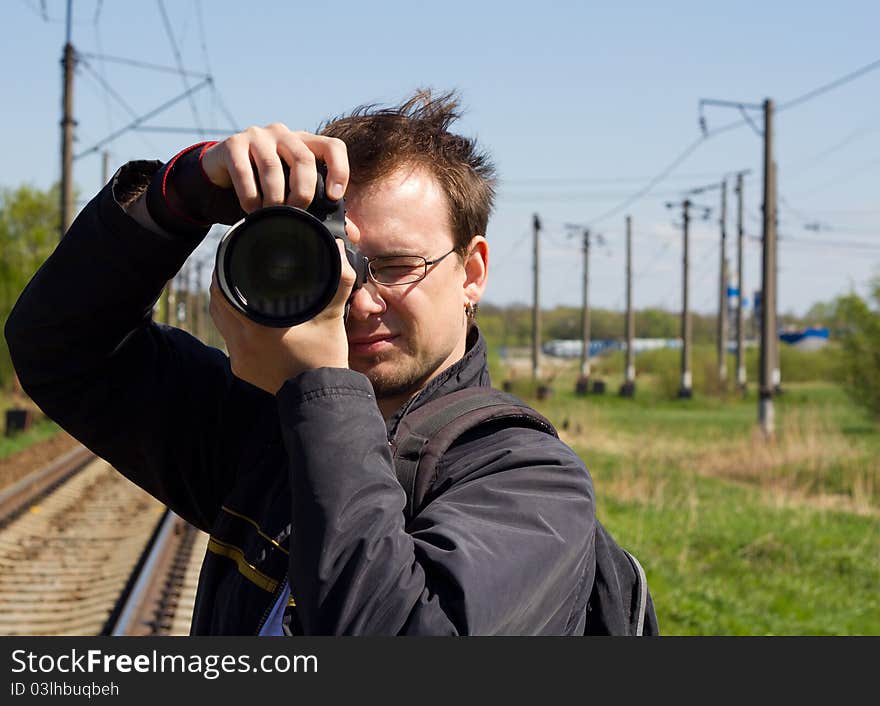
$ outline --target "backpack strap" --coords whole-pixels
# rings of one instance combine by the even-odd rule
[[[647,578],[643,568],[634,555],[627,551],[623,550],[633,566],[637,574],[637,578],[638,596],[634,629],[634,634],[641,637],[644,633],[648,594]]]
[[[426,403],[403,416],[391,444],[396,474],[407,495],[407,504],[404,511],[408,522],[421,506],[435,476],[437,464],[449,447],[464,433],[486,422],[503,420],[511,426],[531,427],[558,437],[553,424],[545,417],[513,395],[490,387],[473,387],[456,391]]]

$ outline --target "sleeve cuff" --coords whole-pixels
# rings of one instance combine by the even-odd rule
[[[287,381],[278,392],[276,396],[280,405],[299,404],[324,398],[335,398],[354,397],[375,400],[375,395],[370,381],[361,373],[343,368],[320,368],[306,371]]]
[[[166,231],[188,235],[205,235],[214,223],[233,224],[245,216],[240,206],[234,190],[221,188],[212,183],[205,174],[201,164],[201,159],[205,151],[217,142],[202,142],[184,149],[176,155],[154,175],[147,190],[146,203],[150,215],[157,224]]]

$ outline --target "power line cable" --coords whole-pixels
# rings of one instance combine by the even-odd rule
[[[124,127],[116,131],[93,146],[74,156],[74,160],[98,150],[99,148],[115,139],[121,135],[140,126],[143,122],[171,107],[191,94],[199,90],[208,84],[208,79],[205,80],[159,106],[159,107],[140,117]]]
[[[789,170],[794,173],[794,178],[800,178],[803,174],[816,166],[829,156],[858,139],[874,132],[878,129],[878,125],[872,124],[873,125],[859,127],[849,133],[842,139],[815,155],[805,162]],[[872,119],[872,123],[876,120],[877,119]]]
[[[776,112],[781,112],[808,101],[825,93],[852,81],[870,72],[880,68],[880,58],[842,77],[820,86],[784,103],[779,104],[776,109]]]
[[[131,129],[140,132],[166,133],[183,134],[197,134],[203,136],[213,135],[216,136],[225,136],[229,134],[229,130],[208,128],[172,127],[174,126],[152,126],[140,125]]]
[[[653,177],[647,176],[616,176],[614,177],[573,177],[569,178],[559,177],[538,177],[526,179],[499,179],[499,185],[543,185],[584,183],[595,184],[627,183],[632,182],[643,183]],[[713,173],[692,174],[671,175],[668,179],[683,180],[697,180],[713,178],[717,175]]]
[[[825,189],[847,183],[859,175],[880,165],[880,159],[873,159],[865,163],[854,169],[850,169],[840,174],[833,179],[822,183],[810,189],[798,193],[797,195],[804,196],[810,195]]]
[[[209,56],[207,48],[206,35],[203,16],[201,0],[195,0],[195,7],[196,13],[201,47],[205,66],[209,74],[212,73],[210,63]]]
[[[106,102],[108,97],[112,98],[132,117],[137,119],[137,114],[95,69],[87,60],[79,60],[77,63],[77,70],[85,69],[85,75],[96,83],[98,88],[102,89],[101,95]],[[113,122],[111,118],[112,114],[110,103],[107,101],[108,118],[111,134],[116,131],[112,126]],[[158,151],[156,146],[150,141],[142,137],[143,142],[152,150]],[[83,137],[82,128],[78,126],[79,138]]]
[[[780,237],[779,242],[787,245],[792,244],[799,246],[813,246],[837,248],[853,250],[861,250],[880,251],[880,243],[870,243],[854,241],[841,241],[837,240],[829,241],[786,237],[784,238]]]
[[[529,231],[526,231],[521,238],[516,241],[511,248],[504,253],[501,257],[498,265],[508,262],[509,260],[519,247],[521,247],[528,237],[529,237],[533,234]]]
[[[622,202],[602,213],[590,221],[588,225],[593,226],[619,213],[649,193],[655,186],[661,182],[673,171],[689,157],[703,143],[706,138],[702,136],[689,145],[665,168],[656,176],[648,182],[648,184],[626,199]]]
[[[618,213],[646,195],[682,163],[702,144],[707,140],[725,132],[735,129],[749,122],[746,118],[732,122],[710,131],[705,129],[705,122],[701,117],[701,126],[704,131],[702,137],[688,145],[676,158],[644,187],[618,205],[594,218],[588,225],[594,225]],[[797,106],[864,75],[880,67],[880,60],[877,60],[840,78],[811,90],[797,97],[777,106],[776,111],[780,112]]]
[[[182,59],[165,7],[163,0],[157,0],[157,1],[163,21],[172,49],[184,87],[187,91],[187,95],[193,115],[195,123],[199,128],[203,128],[196,104],[189,89],[189,84],[186,73],[183,67]]]
[[[233,116],[227,107],[213,81],[212,79],[210,85],[216,101],[217,101],[222,112],[228,121],[233,132],[239,132],[241,129],[240,124]]]
[[[132,66],[138,68],[148,69],[154,71],[179,75],[181,73],[181,69],[148,62],[98,53],[91,53],[81,52],[76,56],[90,58],[112,63],[118,63]],[[192,71],[183,69],[182,73],[189,77],[204,79],[209,78],[211,74]]]
[[[104,97],[111,97],[133,118],[137,118],[138,114],[109,84],[91,65],[88,61],[80,59],[79,64],[85,68],[98,83],[104,91]],[[109,101],[108,103],[108,112],[109,110]]]
[[[93,20],[96,43],[98,47],[99,53],[103,54],[102,40],[99,20],[103,4],[100,0],[96,5],[96,9]],[[109,94],[106,90],[103,95],[103,100],[106,113],[108,131],[112,131],[114,128],[109,98]],[[105,83],[107,82],[106,73],[106,65],[103,60],[99,60],[100,71],[101,77]],[[83,62],[83,56],[77,52],[77,58]]]
[[[520,202],[525,200],[542,202],[551,201],[600,201],[618,199],[622,196],[621,192],[601,192],[579,191],[553,192],[540,193],[534,192],[513,192],[500,189],[498,195],[499,199],[515,199]],[[654,192],[656,196],[669,197],[677,196],[681,191]]]
[[[45,22],[50,22],[47,12],[46,6],[44,1],[40,3],[39,7],[34,6],[32,3],[27,0],[20,0],[28,9],[39,17]]]

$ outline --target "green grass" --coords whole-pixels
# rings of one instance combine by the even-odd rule
[[[33,403],[26,403],[33,411],[32,423],[26,431],[14,433],[10,436],[5,436],[5,416],[6,410],[21,407],[24,403],[21,394],[16,395],[7,391],[0,390],[0,412],[3,416],[0,420],[3,426],[0,430],[0,460],[4,459],[17,452],[33,444],[38,443],[52,437],[60,431],[60,427],[34,408]]]
[[[635,553],[645,566],[663,635],[880,635],[880,520],[873,518],[796,506],[779,508],[766,504],[759,489],[740,486],[720,479],[700,477],[671,467],[635,470],[662,482],[662,491],[641,499],[620,498],[613,492],[615,476],[620,473],[620,459],[590,455],[588,451],[576,447],[589,464],[598,492],[598,515],[623,545]]]
[[[25,431],[16,433],[11,436],[0,436],[0,460],[4,459],[17,452],[31,445],[48,439],[52,437],[60,431],[58,425],[50,420],[44,418],[36,421]]]
[[[758,404],[754,380],[745,396],[732,392],[707,394],[696,385],[693,400],[671,399],[662,372],[640,374],[634,400],[616,394],[623,377],[598,369],[607,386],[606,395],[575,395],[576,362],[553,378],[550,398],[537,401],[531,381],[517,381],[514,391],[552,419],[589,467],[597,490],[597,514],[622,545],[634,552],[646,569],[663,635],[880,635],[880,430],[834,383],[788,381],[783,370],[783,393],[774,399],[777,435],[769,444],[757,430]],[[493,379],[505,380],[500,360]]]

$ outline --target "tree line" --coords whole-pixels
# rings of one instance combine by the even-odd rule
[[[507,346],[530,346],[532,338],[532,307],[524,304],[501,306],[481,303],[479,317],[480,328],[489,339]],[[634,312],[636,338],[676,339],[681,336],[681,313],[657,308],[644,308]],[[582,309],[578,307],[558,306],[552,309],[541,311],[541,342],[557,339],[582,339]],[[590,337],[594,340],[623,340],[625,336],[625,312],[599,308],[590,308]],[[824,326],[834,320],[833,305],[816,306],[803,317],[790,313],[777,316],[781,326],[791,327]],[[693,344],[712,343],[717,340],[717,315],[691,312],[692,340]],[[744,322],[746,339],[757,339],[759,322],[749,315]],[[735,329],[731,326],[730,335],[734,335]]]

